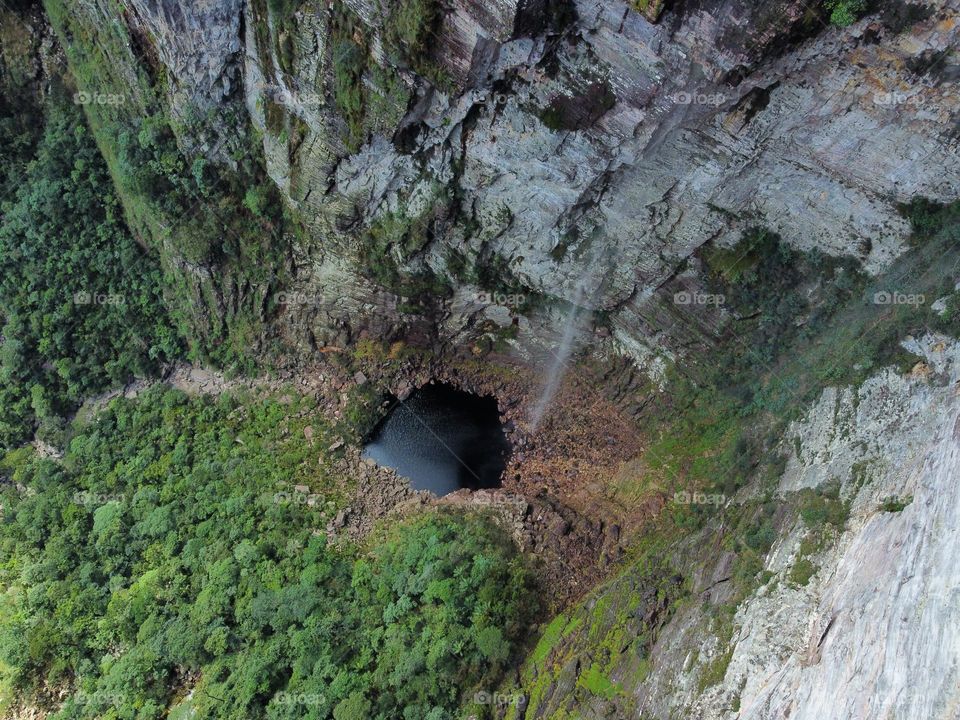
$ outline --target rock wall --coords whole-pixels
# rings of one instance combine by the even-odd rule
[[[791,427],[785,440],[799,443],[800,453],[792,457],[779,486],[785,492],[842,480],[842,493],[853,505],[847,530],[833,547],[817,559],[821,566],[807,587],[796,589],[781,586],[746,602],[737,617],[736,645],[724,682],[702,701],[703,717],[726,717],[721,701],[738,691],[741,718],[960,718],[960,633],[960,558],[956,549],[960,540],[960,488],[955,481],[960,471],[960,401],[956,393],[960,372],[960,346],[943,338],[928,336],[909,343],[928,363],[909,377],[889,372],[876,376],[857,390],[827,390],[805,419]],[[769,569],[779,573],[795,560],[800,537],[792,532],[773,551]],[[910,502],[901,511],[882,511],[883,499],[893,497]]]
[[[858,258],[869,272],[882,271],[903,249],[909,227],[896,206],[918,195],[949,201],[960,187],[960,157],[956,138],[958,2],[948,0],[915,7],[891,0],[880,13],[843,30],[824,26],[824,17],[797,0],[764,3],[730,0],[668,6],[655,24],[625,3],[578,0],[561,3],[456,3],[433,20],[420,57],[406,57],[390,44],[395,7],[363,2],[268,3],[264,0],[212,0],[184,5],[160,0],[132,4],[131,34],[144,36],[170,77],[169,90],[210,115],[226,134],[234,123],[231,98],[241,85],[247,109],[262,138],[268,171],[308,230],[296,253],[296,288],[313,302],[287,307],[279,322],[289,342],[307,349],[345,341],[364,329],[404,331],[420,320],[395,308],[360,269],[371,235],[387,236],[377,253],[405,276],[431,270],[457,288],[465,286],[464,272],[500,267],[523,292],[550,299],[519,344],[548,339],[563,301],[606,311],[624,349],[640,358],[651,308],[664,301],[657,292],[705,242],[728,246],[754,225],[771,228],[796,247]],[[475,323],[488,300],[471,307],[429,306],[428,331],[450,338]],[[337,89],[345,38],[356,46],[349,70],[363,91],[362,110],[349,123]]]
[[[479,266],[497,257],[528,292],[571,302],[582,288],[585,305],[615,312],[614,325],[628,336],[644,336],[643,319],[652,295],[704,243],[732,244],[749,226],[767,226],[796,247],[858,258],[869,272],[881,271],[902,251],[909,228],[896,206],[918,195],[943,200],[954,198],[960,185],[960,163],[954,131],[957,94],[955,59],[949,53],[957,38],[957,4],[950,1],[929,6],[929,16],[903,29],[891,19],[870,17],[845,30],[820,27],[821,18],[805,19],[801,3],[709,3],[695,9],[680,5],[653,24],[622,3],[580,1],[570,5],[563,30],[551,30],[550,19],[524,8],[514,17],[519,32],[505,33],[512,7],[497,5],[477,14],[467,4],[445,17],[435,51],[455,81],[441,90],[409,72],[402,77],[411,98],[400,123],[372,132],[355,152],[347,152],[336,136],[335,104],[293,108],[303,124],[295,146],[265,135],[265,148],[275,178],[300,208],[325,248],[337,247],[303,268],[301,283],[324,294],[323,311],[347,321],[365,311],[361,297],[333,297],[329,274],[344,278],[344,262],[359,232],[392,213],[415,217],[438,203],[445,211],[415,252],[397,254],[398,264],[410,271],[427,266],[449,276],[451,251]],[[306,2],[295,15],[293,90],[324,93],[323,78],[332,72],[326,44],[330,34],[323,13]],[[257,89],[264,67],[276,64],[251,47],[251,18],[247,18],[247,106],[263,105]],[[370,10],[364,16],[375,48],[383,19]],[[456,314],[447,331],[455,331],[471,320]]]

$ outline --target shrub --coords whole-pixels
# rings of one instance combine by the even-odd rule
[[[800,587],[806,586],[818,569],[808,558],[800,558],[793,565],[788,576],[788,580],[793,584]]]
[[[802,491],[800,499],[800,515],[806,525],[812,529],[819,529],[828,524],[839,530],[843,529],[849,516],[849,504],[841,500],[839,496],[839,485],[834,483],[822,488]]]
[[[825,0],[824,6],[830,13],[830,22],[839,27],[844,27],[849,25],[856,21],[863,12],[867,9],[867,4],[866,0]]]
[[[893,496],[885,497],[880,505],[880,510],[884,512],[897,513],[902,512],[913,500],[913,496],[907,496],[903,498],[900,498]]]
[[[384,28],[384,41],[394,60],[408,64],[415,68],[422,63],[429,50],[429,42],[440,18],[440,11],[436,0],[400,0],[393,4],[393,10]]]

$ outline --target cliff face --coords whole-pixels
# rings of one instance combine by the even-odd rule
[[[907,376],[888,370],[871,377],[858,389],[829,389],[784,433],[781,449],[788,459],[772,494],[782,509],[801,493],[835,491],[850,513],[842,531],[828,528],[825,534],[799,516],[780,516],[776,538],[762,568],[762,585],[740,600],[732,599],[737,573],[733,556],[712,531],[695,533],[662,556],[692,580],[690,602],[676,604],[677,580],[645,572],[643,561],[601,589],[547,633],[520,675],[527,710],[513,717],[542,718],[577,716],[585,718],[674,717],[775,719],[788,718],[923,718],[946,720],[960,717],[957,670],[960,645],[957,636],[957,542],[958,400],[956,392],[960,355],[956,341],[929,335],[906,343],[925,362]],[[615,692],[598,691],[586,680],[594,667],[602,667]],[[755,490],[733,497],[732,506],[748,504]],[[721,618],[724,606],[735,612],[727,625]]]
[[[747,227],[761,225],[777,231],[792,245],[858,258],[871,273],[882,269],[902,250],[908,227],[895,205],[918,195],[945,200],[953,197],[960,176],[953,116],[958,98],[949,63],[939,55],[957,39],[955,7],[945,3],[905,30],[873,18],[844,31],[820,28],[818,19],[804,18],[801,3],[719,3],[668,10],[657,25],[619,3],[576,2],[566,7],[564,21],[530,9],[497,4],[481,14],[469,5],[441,19],[431,60],[446,79],[443,91],[402,70],[391,96],[377,73],[386,61],[383,11],[358,4],[354,36],[362,36],[370,59],[362,75],[367,87],[364,143],[345,156],[343,120],[326,87],[333,68],[329,14],[304,3],[276,34],[284,40],[255,43],[256,28],[272,22],[247,6],[246,101],[262,128],[270,172],[325,243],[350,248],[363,229],[423,219],[431,230],[413,243],[391,245],[394,263],[407,272],[427,266],[449,276],[451,252],[478,267],[496,257],[525,291],[572,301],[581,285],[587,305],[614,311],[613,325],[626,337],[641,335],[651,296],[703,243],[732,244]],[[318,279],[338,270],[346,253],[341,250],[301,270],[303,286],[327,295],[325,311],[346,321],[363,303],[345,301]],[[264,86],[270,87],[286,123],[278,134],[268,127]],[[792,46],[806,32],[816,37]]]
[[[321,344],[354,334],[385,306],[385,298],[357,272],[357,257],[373,251],[391,278],[431,270],[462,290],[469,272],[496,264],[519,290],[569,301],[581,294],[585,305],[609,311],[625,349],[650,331],[643,320],[657,309],[656,291],[704,244],[731,245],[750,227],[765,226],[796,247],[857,258],[869,272],[878,272],[901,252],[909,228],[896,206],[918,195],[946,201],[954,196],[960,177],[955,131],[956,73],[948,52],[957,39],[957,4],[946,2],[920,7],[897,3],[845,30],[829,28],[801,2],[753,3],[740,1],[669,5],[655,24],[620,2],[462,3],[440,11],[429,3],[278,3],[225,1],[186,4],[136,1],[128,22],[148,39],[170,77],[169,87],[215,117],[239,92],[260,131],[269,174],[310,229],[297,257],[297,286],[317,303],[287,308],[286,329],[298,343],[312,332]],[[484,303],[456,304],[441,334],[457,333],[475,317]],[[425,26],[420,36],[396,30],[406,13]],[[387,326],[412,321],[394,312]]]
[[[783,493],[840,480],[851,505],[851,521],[834,548],[823,554],[820,568],[808,586],[797,593],[781,590],[766,593],[745,605],[726,684],[744,683],[740,703],[742,718],[888,717],[953,718],[960,716],[958,612],[958,488],[954,480],[960,467],[960,410],[956,395],[958,346],[942,338],[926,336],[907,343],[928,362],[925,370],[903,378],[891,372],[873,378],[857,390],[827,391],[804,419],[789,429],[787,440],[799,447],[779,485]],[[796,538],[788,536],[774,552],[771,567],[783,566],[797,550]],[[886,503],[885,498],[897,498],[908,503],[901,511]],[[927,371],[938,379],[930,384]]]

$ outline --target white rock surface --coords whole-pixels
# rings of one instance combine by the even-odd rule
[[[848,528],[830,550],[815,558],[820,568],[806,587],[797,589],[781,582],[772,593],[764,589],[742,605],[736,619],[735,649],[723,684],[706,694],[700,707],[704,717],[809,720],[955,720],[960,717],[960,398],[957,393],[960,378],[959,345],[931,336],[909,342],[942,375],[933,381],[886,371],[868,381],[857,391],[828,389],[803,421],[789,428],[787,447],[796,436],[803,442],[799,456],[792,457],[780,485],[782,492],[823,485],[838,477],[853,506]],[[767,568],[779,573],[788,569],[802,533],[798,529],[771,553]],[[890,496],[913,500],[899,513],[880,511],[880,501]],[[853,466],[866,461],[866,482],[858,488]],[[739,713],[728,711],[730,699],[739,694]]]

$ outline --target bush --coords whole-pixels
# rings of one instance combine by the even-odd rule
[[[818,568],[808,558],[800,558],[793,565],[788,576],[788,580],[793,584],[799,587],[806,586],[813,575],[817,572]]]
[[[839,27],[845,27],[856,21],[863,13],[867,9],[867,4],[866,0],[825,0],[824,6],[830,13],[830,22]]]
[[[913,496],[907,496],[903,498],[899,498],[894,496],[890,496],[883,499],[880,506],[880,510],[884,512],[897,513],[902,512],[913,500]]]
[[[819,529],[828,524],[842,531],[849,516],[849,504],[839,499],[839,484],[832,484],[827,487],[802,491],[800,501],[800,515],[806,525],[812,529]]]
[[[388,540],[355,565],[352,584],[361,607],[361,656],[377,659],[365,668],[369,673],[368,697],[374,698],[374,716],[392,718],[400,707],[404,717],[427,717],[481,687],[495,687],[512,656],[515,641],[526,634],[532,607],[528,578],[522,564],[514,557],[510,539],[483,521],[439,514],[423,517],[396,530]]]
[[[900,210],[909,219],[913,232],[912,241],[914,245],[931,239],[944,230],[951,231],[954,239],[960,238],[960,232],[958,228],[960,224],[960,203],[954,203],[947,205],[919,196],[912,199],[910,203],[901,206]]]

